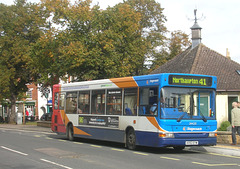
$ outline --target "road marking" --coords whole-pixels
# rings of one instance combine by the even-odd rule
[[[132,152],[135,154],[146,156],[148,156],[150,154],[136,152]]]
[[[236,166],[239,164],[213,164],[201,163],[197,162],[193,162],[191,163],[205,166]]]
[[[27,156],[29,154],[23,153],[19,151],[14,150],[3,146],[1,146],[1,148],[14,152],[19,154]]]
[[[92,145],[90,146],[93,146],[91,147],[102,148],[102,146]]]
[[[124,152],[125,150],[113,148],[110,149],[114,151]]]
[[[165,159],[178,161],[181,160],[176,158],[164,157],[163,156],[159,158]]]
[[[39,138],[43,136],[41,135],[34,135],[34,137],[35,137]]]
[[[63,168],[69,169],[73,169],[71,167],[65,166],[51,161],[44,159],[39,159],[42,161],[55,165],[59,166]]]
[[[68,142],[65,140],[60,140],[62,139],[58,140],[59,141],[64,142]]]
[[[84,144],[79,142],[74,142],[72,143],[79,144]]]
[[[8,130],[17,131],[24,132],[37,133],[35,132],[42,134],[49,134],[47,135],[51,134],[52,136],[52,134],[57,135],[57,133],[51,132],[45,132],[47,131],[43,132],[45,131],[40,131],[34,130],[36,131],[32,130],[26,130],[22,129],[24,130],[11,128],[0,127],[0,129]]]
[[[189,151],[199,153],[208,154],[218,156],[226,157],[233,158],[240,159],[240,157],[238,156],[227,155],[215,153],[204,152],[200,151],[192,150],[187,150]]]
[[[238,156],[227,155],[214,153],[206,153],[209,154],[219,156],[227,157],[240,159],[240,157]]]
[[[54,138],[46,137],[45,138],[45,139],[52,140]]]

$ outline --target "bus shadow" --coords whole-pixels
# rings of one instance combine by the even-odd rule
[[[135,150],[132,150],[133,151],[142,153],[161,154],[195,154],[206,151],[203,147],[199,147],[195,148],[189,147],[182,150],[176,150],[171,147],[165,147],[161,148],[151,147],[137,146]],[[82,138],[76,138],[75,137],[74,142],[77,142],[87,144],[112,148],[123,149],[123,150],[132,151],[130,150],[128,150],[125,146],[125,144],[121,143],[106,141],[90,139]],[[65,140],[68,141],[67,137],[63,135],[49,135],[48,137],[52,138],[53,139]],[[197,152],[196,150],[197,148]]]

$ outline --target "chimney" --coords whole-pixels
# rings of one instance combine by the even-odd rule
[[[231,60],[230,55],[230,53],[227,47],[226,52],[226,58],[227,58]]]
[[[192,31],[192,49],[201,43],[201,30],[202,28],[198,25],[197,21],[197,17],[196,15],[197,9],[194,10],[195,20],[194,25],[190,28]]]

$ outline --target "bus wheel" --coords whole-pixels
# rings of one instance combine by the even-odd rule
[[[73,141],[74,140],[73,131],[73,126],[71,123],[68,127],[68,132],[67,136],[70,141]]]
[[[126,145],[128,149],[133,150],[136,148],[136,137],[135,133],[133,129],[130,129],[127,133],[126,141]]]
[[[186,146],[177,146],[173,147],[175,149],[173,150],[179,151],[183,150],[185,147]]]

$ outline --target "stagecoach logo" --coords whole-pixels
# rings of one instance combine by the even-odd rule
[[[150,80],[146,80],[148,81],[145,83],[150,84],[158,84],[159,83],[159,79],[154,79]]]
[[[183,131],[187,131],[185,130],[190,131],[202,131],[202,130],[201,126],[200,128],[195,128],[189,127],[185,128],[187,127],[183,127]]]

